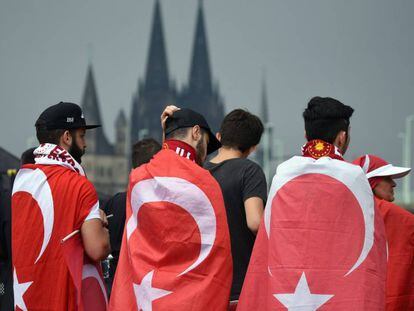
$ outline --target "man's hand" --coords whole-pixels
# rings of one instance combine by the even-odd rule
[[[164,132],[165,130],[165,125],[167,118],[173,115],[173,113],[181,109],[173,105],[168,105],[170,106],[166,106],[166,107],[162,113],[161,116],[161,125]]]
[[[105,213],[102,209],[99,209],[100,216],[102,223],[103,226],[107,228],[108,226],[108,222],[107,217]]]

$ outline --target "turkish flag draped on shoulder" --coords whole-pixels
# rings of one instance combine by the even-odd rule
[[[228,305],[232,276],[232,263],[229,236],[223,199],[219,185],[207,171],[188,159],[181,157],[171,150],[162,150],[147,164],[132,171],[128,188],[127,201],[126,222],[120,256],[110,301],[110,310],[226,310]]]
[[[101,268],[100,264],[92,261],[84,254],[80,233],[78,233],[61,241],[62,252],[76,290],[76,300],[79,311],[100,311],[107,310],[108,301]]]
[[[340,153],[333,158],[325,154],[317,160],[311,157],[294,157],[278,166],[276,175],[273,179],[265,212],[264,221],[260,227],[238,305],[239,310],[383,310],[385,302],[386,254],[383,222],[375,210],[373,196],[366,177],[360,168],[341,160]],[[319,150],[325,148],[321,144]]]
[[[64,148],[51,144],[42,144],[34,152],[36,164],[26,164],[19,171],[13,184],[12,209],[12,245],[14,280],[14,301],[16,310],[65,310],[74,311],[78,309],[76,288],[72,281],[71,271],[66,262],[61,244],[61,240],[70,233],[80,229],[86,218],[99,208],[98,197],[92,184],[88,181],[82,168]],[[77,247],[70,253],[71,261],[83,262],[83,248],[80,240]]]
[[[388,259],[387,283],[386,293],[387,291],[386,306],[386,310],[414,310],[414,215],[400,207],[390,202],[384,200],[376,199],[378,209],[384,220],[387,238],[389,258]]]

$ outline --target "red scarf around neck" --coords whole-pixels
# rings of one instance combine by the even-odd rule
[[[341,153],[337,147],[332,144],[326,142],[322,140],[316,139],[317,140],[312,140],[306,143],[302,148],[302,155],[305,157],[310,157],[314,159],[318,159],[324,157],[330,157],[330,158],[344,161],[344,159]]]
[[[166,140],[163,145],[163,149],[169,149],[175,152],[180,156],[188,159],[194,162],[195,162],[196,156],[196,152],[194,148],[188,144],[182,141],[176,140],[170,139],[172,140]]]

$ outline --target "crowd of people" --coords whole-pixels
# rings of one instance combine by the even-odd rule
[[[86,150],[85,132],[100,126],[87,124],[80,107],[74,103],[61,102],[44,110],[35,123],[39,146],[22,153],[22,165],[15,178],[12,193],[1,193],[2,207],[10,205],[12,211],[2,208],[0,257],[7,263],[1,266],[5,288],[0,305],[1,310],[313,310],[414,310],[414,215],[393,203],[395,180],[409,174],[410,168],[397,167],[374,155],[363,155],[351,163],[343,159],[350,142],[350,120],[355,110],[335,99],[327,97],[313,97],[303,112],[306,142],[300,153],[279,165],[268,189],[265,176],[260,166],[248,158],[259,146],[264,127],[259,117],[243,109],[235,109],[225,116],[218,133],[213,133],[204,117],[191,109],[167,106],[159,118],[164,135],[162,143],[148,137],[135,143],[131,151],[132,168],[127,188],[100,206],[96,190],[81,166],[81,159]],[[107,271],[104,279],[101,264],[104,260]]]

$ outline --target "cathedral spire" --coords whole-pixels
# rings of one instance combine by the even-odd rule
[[[199,1],[198,10],[194,40],[193,46],[192,57],[189,80],[189,88],[190,92],[199,93],[212,93],[212,88],[211,73],[206,32],[205,27],[203,7],[202,1]]]
[[[89,64],[87,74],[85,86],[82,98],[81,105],[85,118],[89,123],[94,124],[98,124],[103,125],[102,122],[95,82],[92,66],[93,65]],[[113,150],[112,146],[105,135],[102,127],[95,129],[87,132],[88,146],[88,152],[92,154],[112,154]]]
[[[95,82],[92,65],[90,63],[88,66],[86,81],[81,103],[83,112],[85,116],[86,120],[92,124],[101,124],[101,118],[98,99],[96,89]]]
[[[164,90],[169,88],[169,78],[167,60],[164,36],[160,2],[159,0],[155,0],[153,19],[148,56],[147,66],[146,71],[145,86],[147,90]]]

